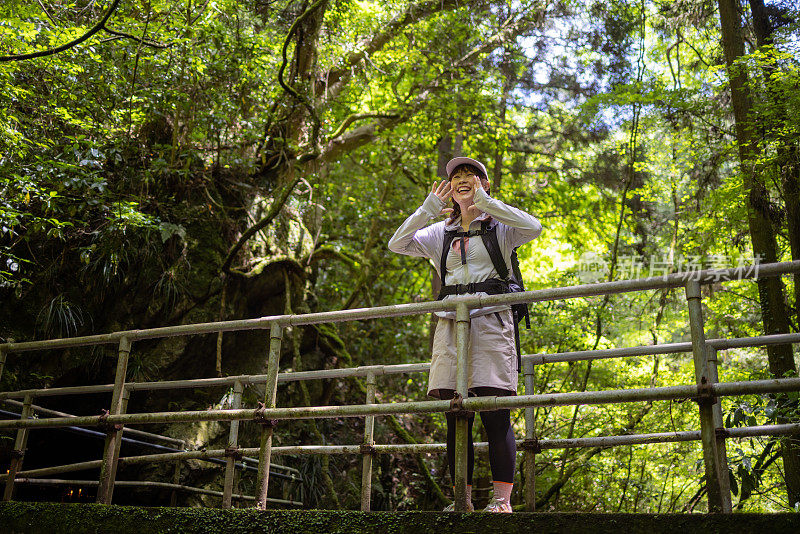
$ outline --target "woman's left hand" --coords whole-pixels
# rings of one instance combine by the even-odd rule
[[[481,180],[477,175],[473,175],[474,180],[474,184],[473,185],[476,191],[479,189],[483,189],[485,193],[489,194],[487,193],[489,192],[485,189]],[[487,178],[487,182],[488,184],[488,180]]]
[[[475,204],[471,204],[466,211],[468,216],[473,218],[478,216],[483,212]],[[483,185],[480,178],[476,175],[473,175],[474,182],[472,184],[475,191],[479,189],[483,189]]]

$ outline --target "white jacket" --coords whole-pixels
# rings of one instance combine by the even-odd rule
[[[437,218],[446,204],[431,192],[423,203],[398,229],[390,240],[388,246],[391,251],[405,255],[429,258],[439,272],[445,229],[452,230],[460,229],[460,217],[451,225],[445,226],[445,220],[426,226],[432,219]],[[489,196],[481,187],[474,194],[474,203],[483,213],[470,224],[470,230],[480,229],[481,221],[491,216],[496,222],[498,240],[503,257],[510,270],[510,257],[515,248],[532,240],[540,235],[542,227],[538,219],[527,213]],[[480,282],[493,278],[499,278],[481,237],[467,238],[466,265],[461,264],[460,239],[453,240],[446,262],[446,274],[440,276],[446,285]],[[479,316],[509,308],[506,306],[493,306],[469,311],[472,316]],[[455,312],[435,312],[440,317],[455,319]],[[456,296],[451,294],[444,299]]]

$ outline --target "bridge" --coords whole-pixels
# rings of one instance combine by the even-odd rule
[[[298,476],[290,469],[275,468],[273,456],[306,454],[362,456],[361,511],[370,511],[372,461],[376,455],[444,452],[445,444],[379,444],[374,442],[375,416],[454,411],[457,417],[455,487],[455,510],[466,511],[467,419],[469,412],[502,409],[525,410],[525,435],[517,444],[525,456],[525,510],[535,512],[535,456],[547,449],[627,445],[687,441],[701,441],[709,511],[723,514],[732,512],[725,440],[753,436],[788,436],[800,434],[800,423],[724,428],[720,397],[800,391],[800,377],[736,382],[718,382],[718,350],[800,342],[800,333],[728,339],[706,339],[701,303],[701,285],[800,272],[800,261],[685,273],[490,296],[465,296],[447,300],[358,309],[173,326],[70,338],[0,344],[0,379],[7,360],[29,351],[54,351],[75,347],[114,345],[118,351],[115,383],[0,392],[0,402],[19,411],[18,417],[0,421],[1,430],[16,429],[14,452],[5,480],[3,500],[10,501],[18,484],[65,484],[97,486],[97,503],[112,504],[113,488],[136,482],[115,480],[119,465],[177,462],[193,459],[216,460],[225,466],[222,507],[230,509],[234,498],[253,501],[258,510],[267,510],[271,500],[267,498],[271,478]],[[467,354],[469,334],[469,309],[485,306],[539,302],[679,287],[684,287],[691,342],[564,353],[522,355],[525,394],[511,397],[467,397]],[[457,398],[451,401],[432,400],[381,404],[375,402],[378,379],[383,376],[427,372],[429,363],[390,365],[280,373],[279,360],[284,332],[294,326],[427,314],[438,311],[455,311],[457,326]],[[269,330],[267,374],[145,382],[126,382],[129,356],[141,340],[248,330]],[[697,401],[701,428],[666,433],[617,435],[568,439],[538,439],[533,416],[534,407],[678,400]],[[540,364],[675,353],[692,353],[696,382],[675,386],[546,394],[534,394],[534,367]],[[227,448],[216,450],[180,450],[120,458],[123,436],[156,439],[160,436],[129,428],[137,425],[200,422],[205,421],[231,422]],[[38,428],[96,428],[104,433],[103,459],[24,471],[27,434]],[[274,446],[272,442],[278,420],[293,419],[346,418],[364,419],[364,439],[358,444]],[[362,404],[336,406],[280,407],[276,397],[278,382],[365,377],[366,395]],[[128,400],[133,393],[186,388],[210,388],[224,386],[233,389],[232,408],[148,413],[127,413]],[[111,393],[111,400],[101,415],[77,416],[38,407],[36,398]],[[247,456],[257,457],[258,482],[255,496],[233,495],[234,469],[243,467]],[[241,421],[261,425],[259,447],[240,447],[238,437]],[[258,408],[241,408],[243,388],[255,385],[266,388],[263,402]],[[85,481],[45,478],[100,467],[99,480]],[[149,482],[157,486],[171,488],[169,482]],[[484,443],[475,445],[478,450],[488,447]],[[288,499],[279,504],[298,504]]]

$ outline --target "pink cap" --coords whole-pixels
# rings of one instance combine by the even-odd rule
[[[453,171],[457,166],[464,164],[468,164],[473,166],[479,169],[483,172],[484,177],[488,178],[488,173],[484,165],[480,162],[474,159],[466,157],[457,157],[452,159],[447,163],[446,168],[446,173],[449,178]]]

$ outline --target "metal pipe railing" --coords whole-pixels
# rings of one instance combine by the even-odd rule
[[[676,442],[701,441],[701,431],[670,432],[608,436],[598,436],[562,439],[538,439],[538,446],[543,450],[553,450],[577,448],[657,444]],[[177,453],[155,454],[118,458],[121,466],[168,462],[176,460],[206,460],[224,458],[226,454],[226,449],[209,449],[201,451],[188,451]],[[363,445],[312,445],[278,446],[272,448],[272,456],[363,454]],[[794,423],[720,429],[728,438],[737,439],[764,436],[789,436],[800,435],[800,424]],[[371,454],[437,454],[445,451],[446,443],[426,443],[422,444],[373,444]],[[18,476],[34,478],[98,468],[101,464],[102,460],[97,460],[52,467],[19,471]],[[482,453],[488,452],[488,442],[479,442],[474,444],[477,452]],[[257,454],[260,448],[240,448],[242,454]],[[525,440],[517,440],[517,445],[522,448],[525,444]],[[0,480],[6,479],[8,475],[0,474]]]
[[[127,444],[159,450],[165,451],[176,452],[182,450],[163,445],[152,443],[142,440],[125,437],[123,436],[122,441]],[[81,435],[105,439],[105,433],[81,427],[74,426],[58,427],[57,429]],[[0,410],[0,416],[10,419],[20,419],[23,414],[4,410]]]
[[[353,321],[424,314],[440,311],[454,311],[459,303],[465,305],[470,309],[498,305],[539,302],[615,294],[645,290],[681,287],[691,280],[704,284],[735,279],[739,280],[780,275],[800,271],[800,260],[725,269],[678,273],[640,279],[617,281],[486,296],[462,296],[444,300],[366,308],[304,314],[271,316],[252,319],[203,323],[138,330],[121,331],[107,334],[39,341],[6,343],[0,344],[0,352],[12,353],[107,344],[117,344],[123,336],[131,341],[168,337],[261,329],[267,329],[274,323],[284,326],[293,326]]]
[[[123,442],[171,452],[182,452],[187,450],[185,440],[125,427],[122,431],[123,436]],[[270,469],[293,473],[292,476],[273,472],[272,476],[293,480],[297,480],[299,476],[299,470],[283,465],[273,464]],[[75,418],[75,415],[46,408],[32,404],[31,409],[33,413],[40,413],[62,417]],[[238,464],[236,464],[237,468],[255,471],[259,459],[243,456]],[[180,450],[144,441],[124,437],[125,435],[136,436],[145,439],[151,439],[180,446]],[[99,437],[105,434],[75,426],[70,427],[62,427],[66,430],[88,434]],[[24,406],[23,402],[7,399],[0,402],[20,408]],[[0,410],[0,413],[19,420],[21,413],[7,412]],[[224,461],[219,463],[223,465]]]
[[[28,436],[28,430],[23,428],[18,428],[14,447],[9,465],[8,474],[5,487],[4,486],[3,500],[7,501],[12,499],[14,492],[14,480],[17,472],[21,469]],[[31,416],[32,396],[27,395],[24,400],[21,418],[26,418]]]
[[[680,353],[688,353],[693,351],[692,342],[682,342],[665,344],[609,349],[523,355],[523,363],[527,358],[537,365],[553,363],[585,361],[614,358]],[[789,334],[777,334],[742,338],[724,339],[713,339],[704,341],[707,345],[717,350],[774,345],[800,342],[800,333],[791,333]]]
[[[101,424],[107,427],[107,438],[98,493],[100,502],[110,502],[117,466],[124,462],[118,458],[121,425],[193,421],[227,421],[254,420],[265,424],[259,450],[259,476],[257,502],[260,509],[265,506],[271,453],[279,449],[271,447],[272,420],[294,418],[351,417],[372,417],[378,415],[439,412],[451,409],[450,401],[423,401],[379,405],[371,404],[344,406],[275,408],[275,388],[278,381],[356,376],[356,370],[311,371],[284,378],[277,371],[281,332],[284,327],[410,315],[455,309],[457,317],[458,391],[460,397],[456,402],[458,423],[464,423],[464,412],[538,406],[590,404],[693,398],[701,404],[701,433],[704,449],[707,482],[715,486],[708,494],[724,492],[711,470],[717,468],[721,457],[708,452],[714,444],[709,430],[721,421],[721,415],[712,409],[704,418],[703,404],[712,405],[719,396],[800,390],[800,379],[782,379],[717,384],[711,371],[716,358],[707,358],[717,341],[723,346],[752,346],[756,341],[718,340],[706,342],[703,332],[699,285],[730,279],[744,279],[800,271],[800,261],[755,266],[674,274],[664,276],[500,295],[460,297],[449,300],[300,315],[283,315],[244,320],[177,326],[47,341],[0,344],[0,373],[6,364],[8,354],[20,352],[102,344],[119,343],[118,366],[114,385],[86,386],[81,392],[113,391],[110,415],[70,418],[56,418],[0,423],[0,428],[18,428],[18,439],[29,429],[73,425],[88,426]],[[693,350],[698,384],[657,388],[499,397],[465,398],[466,341],[469,329],[469,308],[585,297],[686,286],[692,330],[692,344],[665,346],[551,355],[532,355],[526,358],[526,364],[662,353],[654,351],[682,352]],[[220,410],[134,414],[125,414],[128,394],[138,388],[154,390],[170,387],[166,382],[136,385],[125,382],[125,369],[132,342],[143,339],[266,328],[272,329],[268,374],[259,378],[266,388],[265,406],[256,410]],[[466,455],[462,425],[457,425],[456,510],[466,510],[464,466]],[[61,388],[41,391],[29,390],[24,393],[28,405],[35,395],[76,394],[80,388]],[[781,336],[760,336],[762,344],[798,342],[785,334]],[[202,379],[204,386],[222,386],[230,378]],[[396,372],[423,371],[427,364],[414,364]],[[608,444],[630,440],[630,436],[603,437]],[[198,451],[149,455],[147,461],[160,457],[190,454]],[[191,381],[178,381],[182,387],[196,387]],[[13,487],[15,476],[8,477],[6,490]],[[710,502],[711,508],[723,506],[713,497]],[[240,377],[242,384],[253,383],[250,377]],[[527,451],[535,437],[522,443]],[[388,374],[384,366],[369,366],[381,368],[381,374]],[[669,433],[672,439],[687,437]],[[345,453],[348,445],[338,449]],[[651,435],[648,440],[662,439]],[[13,394],[0,394],[1,399]]]
[[[369,511],[371,507],[372,471],[373,450],[374,442],[374,416],[367,416],[365,419],[365,425],[362,453],[362,475],[361,498],[361,511]],[[371,404],[375,403],[377,384],[376,376],[373,372],[367,375],[365,386],[366,391],[365,404]]]
[[[178,449],[171,447],[152,443],[145,441],[124,437],[123,433],[122,442],[132,445],[154,449],[167,453],[181,453],[187,451],[184,449]],[[58,427],[58,430],[62,430],[70,432],[102,439],[106,437],[105,433],[96,431],[81,427],[75,426],[68,426],[66,427]],[[232,464],[238,469],[257,472],[257,467],[252,465],[248,465],[250,462],[257,465],[258,460],[254,458],[241,458],[241,462]],[[282,472],[272,472],[271,476],[287,480],[298,480],[298,476],[294,475],[288,475]],[[15,419],[19,419],[22,414],[0,410],[0,414]],[[208,458],[209,462],[228,467],[228,462],[222,460],[217,458]],[[281,470],[288,470],[299,474],[299,472],[295,469],[275,464],[270,468]],[[97,460],[96,464],[92,464],[91,468],[101,467],[102,460]],[[159,435],[142,432],[142,434],[164,437]],[[133,431],[133,429],[126,428],[125,433]]]
[[[115,486],[120,487],[136,487],[172,489],[192,493],[219,497],[224,494],[218,491],[178,484],[152,481],[115,481]],[[73,480],[51,479],[29,478],[17,478],[14,483],[48,486],[75,486],[92,487],[101,485],[99,481],[91,480]],[[302,506],[302,502],[293,501],[281,499],[269,498],[268,501],[272,503],[279,504],[297,506]],[[247,501],[256,501],[254,496],[239,494],[232,494],[231,498],[236,500]]]
[[[675,343],[608,349],[521,355],[522,363],[529,361],[535,365],[654,355],[692,352],[692,342]],[[375,365],[347,368],[278,373],[278,384],[300,381],[362,377],[372,374],[377,376],[423,372],[430,370],[430,362],[410,364]],[[255,375],[234,375],[226,377],[148,382],[129,382],[124,385],[130,391],[147,391],[206,388],[215,387],[232,387],[237,381],[247,386],[264,384],[269,377],[265,373]],[[114,384],[75,386],[19,390],[10,392],[0,392],[0,401],[8,402],[12,399],[23,398],[27,393],[37,397],[45,397],[104,393],[113,391]],[[755,347],[791,343],[800,343],[800,333],[790,333],[728,339],[716,339],[706,340],[706,344],[718,350],[737,348]]]
[[[0,429],[51,428],[74,425],[79,426],[90,426],[104,424],[140,424],[215,421],[249,420],[253,421],[350,417],[379,416],[414,413],[429,413],[444,412],[451,409],[451,400],[436,400],[385,404],[279,408],[239,409],[123,414],[103,416],[81,416],[74,418],[31,419],[15,421],[0,421]],[[696,385],[673,386],[616,390],[576,392],[500,397],[476,397],[466,398],[461,401],[464,411],[483,411],[541,406],[558,406],[689,399],[705,395]],[[788,392],[800,390],[800,378],[787,378],[711,384],[707,393],[713,396],[728,396],[750,394]]]
[[[279,324],[272,324],[270,330],[270,340],[268,356],[268,379],[265,384],[265,396],[262,409],[256,410],[257,415],[262,426],[260,441],[258,482],[256,495],[257,499],[257,508],[262,510],[266,508],[266,502],[270,472],[269,468],[271,461],[272,438],[275,424],[270,418],[263,414],[276,406],[277,392],[277,379],[281,348],[284,330]]]
[[[183,448],[186,442],[180,439],[130,428],[124,428],[123,435],[137,436],[141,438],[145,438],[181,446]],[[72,418],[76,417],[75,415],[46,408],[33,404],[31,406],[33,413],[38,413]],[[0,402],[19,408],[23,408],[23,403],[12,399],[5,399]],[[153,444],[144,442],[140,442],[149,446],[156,446]],[[21,414],[14,414],[18,419]]]

